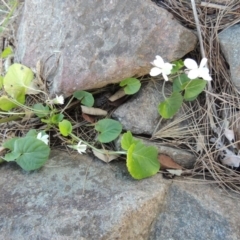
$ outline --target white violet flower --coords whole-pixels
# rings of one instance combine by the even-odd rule
[[[56,97],[54,99],[48,100],[47,101],[48,103],[53,104],[64,104],[64,99],[63,95],[58,96],[57,94]]]
[[[80,142],[76,145],[71,145],[73,146],[68,145],[68,147],[69,147],[76,150],[81,154],[86,152],[87,146],[88,145],[82,144],[82,141],[78,141]]]
[[[185,58],[184,64],[187,69],[188,73],[188,78],[193,79],[195,79],[199,77],[202,78],[207,81],[211,81],[212,79],[210,75],[209,74],[209,70],[206,66],[207,60],[207,58],[203,58],[200,63],[200,65],[198,68],[197,62],[195,60],[188,58],[186,60]]]
[[[162,74],[162,75],[165,80],[165,81],[169,81],[168,80],[167,74],[168,75],[170,74],[173,67],[173,64],[167,63],[167,62],[165,63],[162,58],[158,55],[157,55],[155,60],[152,62],[151,63],[154,67],[151,69],[150,74],[152,76],[156,76],[160,74]]]
[[[45,132],[39,132],[37,136],[37,140],[38,139],[42,141],[47,145],[48,145],[49,141],[48,137],[49,139],[49,135],[44,133]]]

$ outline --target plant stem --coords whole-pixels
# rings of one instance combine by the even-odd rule
[[[166,97],[164,92],[165,86],[165,80],[163,81],[162,90],[162,94],[165,100],[166,100]]]
[[[92,149],[100,153],[105,154],[107,153],[109,156],[109,154],[111,155],[115,155],[122,154],[120,155],[125,155],[128,153],[125,151],[109,151],[103,150],[96,148],[87,142],[79,138],[73,134],[71,134],[73,133],[69,134],[74,140],[83,142],[85,144]]]

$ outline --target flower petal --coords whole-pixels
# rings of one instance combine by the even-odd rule
[[[205,67],[206,68],[199,69],[199,77],[200,77],[207,81],[211,81],[212,79],[210,75],[209,74],[209,69]]]
[[[185,67],[186,67],[191,70],[193,69],[197,69],[198,67],[198,66],[195,60],[188,58],[184,60],[184,63]]]
[[[165,63],[163,69],[162,70],[165,74],[169,75],[170,74],[173,67],[173,65],[169,63]]]
[[[192,69],[194,70],[190,70],[188,73],[188,78],[193,79],[195,79],[199,77],[199,69]]]
[[[162,70],[160,68],[154,67],[153,67],[150,72],[151,77],[152,76],[156,76],[162,73]]]
[[[157,55],[155,60],[153,62],[154,65],[159,68],[163,68],[164,64],[164,62],[162,58],[163,57],[161,57],[158,55]]]
[[[208,58],[203,58],[200,63],[199,69],[200,68],[204,68],[204,67],[206,64],[208,60],[206,59]]]
[[[163,72],[162,71],[162,75],[165,81],[168,81],[168,76]]]

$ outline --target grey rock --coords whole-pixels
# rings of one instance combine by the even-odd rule
[[[42,1],[25,0],[25,4],[17,36],[17,46],[15,59],[30,67],[35,67],[37,60],[42,60],[44,66],[44,70],[42,74],[47,80],[50,86],[52,93],[63,93],[68,96],[76,90],[90,89],[104,86],[110,83],[114,83],[119,82],[127,77],[144,75],[148,73],[151,67],[150,62],[154,60],[156,54],[160,55],[167,61],[172,61],[180,58],[190,51],[194,49],[197,40],[195,35],[177,22],[170,13],[158,6],[150,0],[117,0],[105,2],[96,0],[91,2],[83,0],[73,1],[42,0]]]
[[[170,239],[183,240],[188,239],[237,240],[240,234],[239,224],[240,218],[239,212],[240,204],[238,197],[230,198],[215,185],[203,184],[190,184],[190,181],[182,183],[163,180],[160,174],[151,178],[138,181],[132,179],[126,169],[126,161],[117,161],[107,164],[83,155],[68,154],[53,150],[51,159],[42,169],[29,173],[24,172],[14,163],[1,164],[0,173],[0,239],[8,240],[13,239],[25,240],[46,239],[66,239],[70,240],[77,239],[83,240],[96,239],[106,240],[123,239],[138,239],[142,240],[149,239],[153,240],[162,239],[166,240]]]
[[[113,112],[112,117],[120,121],[124,129],[130,131],[135,134],[144,134],[151,135],[158,130],[166,126],[174,121],[174,119],[179,118],[183,113],[183,109],[171,119],[167,120],[162,119],[159,126],[160,116],[158,112],[158,106],[160,102],[164,101],[164,97],[162,93],[163,84],[162,80],[148,82],[147,86],[143,86],[139,92],[132,97],[129,101],[125,103],[120,106]],[[166,82],[164,91],[167,96],[172,90],[172,84]],[[186,120],[178,122],[175,126],[181,128],[187,128],[188,124]]]
[[[141,239],[147,239],[151,223],[152,223],[161,207],[169,183],[164,182],[160,175],[141,181],[136,181],[132,179],[126,169],[126,165],[125,161],[119,161],[109,165],[82,155],[69,155],[63,152],[53,151],[51,160],[40,170],[29,173],[23,172],[16,164],[6,164],[0,167],[0,238],[5,240],[12,239],[26,240],[45,239]]]
[[[240,228],[238,223],[240,219],[239,214],[236,214],[236,209],[239,209],[240,206],[238,198],[231,198],[224,192],[219,189],[214,185],[210,186],[205,184],[199,185],[182,183],[174,183],[169,189],[165,202],[164,210],[158,216],[154,224],[152,224],[152,228],[149,239],[152,240],[160,239],[183,240],[185,239],[192,240],[196,239],[201,240],[209,239],[214,240],[235,240],[239,239]]]
[[[147,86],[143,86],[140,91],[136,94],[128,101],[120,106],[113,112],[112,117],[120,121],[123,126],[124,130],[129,130],[135,134],[145,134],[152,135],[160,119],[159,112],[158,114],[157,108],[160,102],[165,100],[161,93],[163,84],[163,81],[158,81],[156,82],[148,82]],[[170,84],[166,84],[166,88],[170,90]]]
[[[240,40],[239,42],[240,36],[240,24],[233,26],[223,31],[219,34],[219,39],[220,45],[225,57],[227,60],[230,66],[231,79],[234,84],[239,91],[240,91],[240,65],[239,61],[240,49]]]

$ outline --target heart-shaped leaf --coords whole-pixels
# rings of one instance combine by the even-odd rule
[[[63,120],[64,116],[62,113],[58,113],[60,114],[56,114],[50,117],[52,118],[50,120],[52,124],[57,124]]]
[[[60,122],[59,123],[59,127],[60,133],[64,136],[68,136],[71,132],[72,134],[72,126],[71,122],[68,121],[68,120],[64,120]]]
[[[129,95],[131,95],[139,91],[140,87],[141,87],[141,83],[138,79],[134,78],[127,78],[120,82],[120,86],[123,87],[124,87],[124,92]]]
[[[94,99],[92,94],[88,92],[84,91],[78,91],[74,92],[73,96],[82,102],[80,103],[88,107],[92,107],[94,103]]]
[[[189,82],[190,83],[185,83],[182,87],[185,91],[184,95],[184,99],[188,101],[191,101],[199,95],[204,89],[207,83],[207,81],[200,79],[196,79]]]
[[[44,106],[43,104],[39,103],[38,103],[33,106],[34,112],[39,118],[42,118],[47,116],[50,112],[50,110],[48,106]]]
[[[4,147],[9,147],[9,149],[13,151],[12,152],[11,154],[6,154],[5,158],[12,161],[15,156],[17,164],[21,166],[24,170],[28,171],[35,170],[43,166],[48,159],[50,151],[50,148],[43,142],[33,137],[25,137],[23,138],[18,138],[13,140],[15,141],[9,141],[3,144]]]
[[[182,104],[183,100],[183,99],[182,95],[178,92],[173,92],[172,95],[159,105],[158,109],[159,113],[163,118],[168,119],[174,116],[180,108]]]
[[[191,81],[186,74],[180,74],[180,75],[173,79],[173,92],[179,92],[183,90],[185,88],[181,87],[186,83],[190,82]]]
[[[139,140],[137,140],[133,137],[131,132],[129,131],[126,132],[128,133],[124,133],[121,140],[121,147],[125,150],[127,151],[130,147],[133,144],[137,144],[137,143],[141,141]]]
[[[129,172],[133,178],[137,179],[141,179],[149,177],[154,175],[159,171],[160,165],[159,161],[158,160],[158,152],[156,148],[152,146],[145,146],[143,143],[139,142],[136,144],[132,144],[128,150],[127,155],[127,167]]]
[[[3,80],[3,83],[5,91],[13,98],[17,100],[22,103],[24,103],[21,101],[25,100],[25,95],[27,87],[29,86],[34,77],[34,73],[30,69],[23,65],[16,63],[8,67],[8,71]]]
[[[95,129],[100,133],[98,136],[98,140],[103,143],[107,143],[112,141],[118,137],[122,130],[122,126],[118,121],[111,119],[103,119],[99,121],[95,124]]]
[[[10,98],[5,95],[4,95],[0,97],[0,109],[2,109],[4,111],[8,111],[12,109],[17,106],[17,105],[12,102]]]

